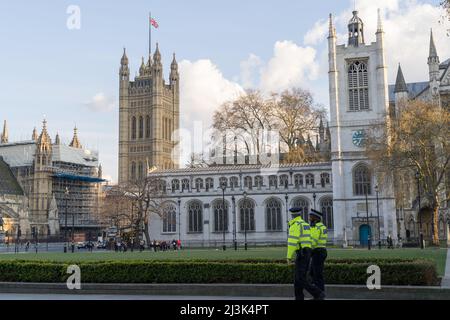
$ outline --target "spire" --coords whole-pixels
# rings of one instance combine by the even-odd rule
[[[325,128],[324,128],[322,116],[320,116],[319,133],[320,139],[320,143],[323,143],[325,138]]]
[[[146,71],[146,66],[144,61],[144,57],[142,57],[142,60],[141,65],[139,70],[139,74],[140,76],[144,76],[144,75]]]
[[[61,143],[59,133],[57,133],[55,139],[55,145],[60,145]]]
[[[38,140],[38,136],[37,132],[36,127],[34,127],[32,135],[32,139],[33,141],[37,141]]]
[[[364,40],[364,24],[362,20],[358,17],[358,11],[354,10],[356,11],[353,11],[353,16],[349,22],[348,27],[349,32],[349,36],[348,45],[356,46],[356,47],[360,45],[365,43]]]
[[[126,52],[126,48],[124,48],[123,51],[123,55],[121,59],[121,64],[122,66],[126,66],[130,63],[129,62]]]
[[[431,28],[430,43],[429,58],[433,58],[438,57],[436,48],[434,40],[433,31]]]
[[[74,135],[72,140],[69,146],[74,148],[81,149],[82,149],[82,146],[78,138],[77,134],[77,130],[78,130],[76,126],[74,129]]]
[[[383,32],[383,23],[382,19],[381,10],[382,9],[378,8],[378,18],[377,29],[377,33],[379,33]]]
[[[153,59],[156,65],[158,62],[158,64],[161,63],[161,54],[159,49],[159,45],[160,44],[156,43],[156,48]]]
[[[2,131],[0,143],[4,144],[7,143],[8,143],[8,133],[7,122],[8,121],[4,120],[3,133]]]
[[[329,38],[336,37],[336,32],[333,21],[333,16],[330,12],[329,17]]]
[[[176,59],[176,55],[177,54],[173,53],[173,59],[171,65],[171,70],[174,71],[176,70],[177,72],[178,68],[178,64]]]
[[[403,74],[402,69],[400,64],[399,64],[397,76],[394,93],[407,92],[408,92],[408,90]]]
[[[43,125],[41,133],[38,139],[37,140],[38,150],[41,152],[51,152],[51,139],[47,131],[47,122],[45,118],[43,121]]]

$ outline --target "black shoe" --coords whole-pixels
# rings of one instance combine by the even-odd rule
[[[324,292],[321,292],[319,296],[314,298],[313,300],[325,300],[326,295],[325,294]]]

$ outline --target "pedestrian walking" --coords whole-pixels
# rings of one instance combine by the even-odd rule
[[[312,209],[309,215],[311,230],[312,246],[311,269],[311,276],[313,280],[313,284],[315,285],[325,293],[325,282],[323,273],[324,271],[324,264],[327,257],[327,251],[326,246],[328,238],[327,231],[327,227],[322,223],[323,215],[321,212]]]
[[[324,294],[321,289],[320,289],[309,281],[307,275],[310,263],[312,246],[310,225],[304,221],[301,216],[303,209],[301,208],[291,208],[290,211],[295,217],[289,223],[289,233],[288,240],[287,261],[291,264],[291,260],[295,258],[295,277],[294,282],[295,300],[304,300],[304,289],[311,294],[315,300],[324,300]]]

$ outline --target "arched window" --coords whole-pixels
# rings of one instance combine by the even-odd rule
[[[131,136],[132,140],[136,140],[136,132],[137,128],[136,121],[136,117],[132,117],[131,124]]]
[[[310,186],[314,187],[315,183],[314,175],[312,174],[307,174],[305,177],[306,186],[310,185]]]
[[[203,189],[203,179],[199,178],[198,177],[195,181],[195,187],[197,192],[198,192],[202,191],[200,190]]]
[[[252,188],[252,177],[250,176],[248,176],[244,178],[244,187],[251,190]]]
[[[144,134],[144,120],[142,116],[140,116],[139,119],[139,139],[142,139]]]
[[[219,180],[219,187],[225,186],[226,188],[228,185],[228,179],[225,177],[221,177]]]
[[[187,191],[191,190],[190,189],[190,180],[188,179],[183,179],[181,183],[182,192],[186,190]]]
[[[304,182],[303,177],[303,175],[301,174],[296,174],[294,177],[294,184],[296,188],[303,187]]]
[[[263,186],[263,177],[261,176],[256,176],[255,179],[255,186],[259,191]]]
[[[219,232],[228,231],[228,205],[226,201],[225,204],[225,209],[224,206],[223,200],[218,200],[213,203],[214,220],[214,230],[215,232]]]
[[[214,189],[214,180],[211,178],[207,178],[205,181],[205,185],[206,191],[210,191],[210,190]]]
[[[165,180],[161,179],[158,182],[158,191],[165,193],[166,193],[167,188],[167,184]]]
[[[288,175],[281,175],[279,179],[280,181],[280,187],[285,187],[283,188],[288,189],[289,185],[289,179]]]
[[[333,214],[333,203],[332,199],[327,197],[327,198],[322,199],[320,203],[321,212],[323,213],[323,222],[325,226],[329,229],[334,229]]]
[[[232,190],[236,188],[236,189],[239,188],[239,179],[236,177],[231,177],[230,180],[230,187]]]
[[[282,231],[282,221],[281,208],[282,206],[280,201],[276,199],[272,198],[267,201],[266,206],[266,230],[269,231]]]
[[[141,162],[139,162],[138,169],[138,179],[141,180],[144,178],[144,170],[143,163]]]
[[[189,203],[188,208],[188,216],[189,222],[188,220],[189,229],[188,227],[189,232],[196,233],[204,232],[203,231],[203,221],[202,208],[202,204],[198,201],[194,201]]]
[[[360,61],[354,61],[350,63],[348,71],[349,102],[349,111],[360,111],[369,109],[369,94],[368,71],[366,62]]]
[[[245,199],[239,204],[240,220],[240,230],[241,232],[248,231],[255,231],[255,205],[253,201],[249,199]]]
[[[131,180],[136,180],[136,163],[134,162],[132,162],[131,167]]]
[[[175,205],[171,204],[167,206],[166,206],[163,211],[163,218],[162,216],[163,224],[163,233],[176,233],[177,229],[177,220],[176,209]]]
[[[326,185],[330,184],[330,175],[327,173],[321,173],[320,178],[321,176],[321,185],[323,188],[327,186]]]
[[[180,181],[176,179],[174,180],[172,180],[172,192],[178,191],[180,188]]]
[[[293,200],[292,207],[301,209],[300,213],[302,217],[305,221],[308,221],[309,207],[309,202],[307,199],[303,198],[300,197]]]
[[[151,132],[151,125],[150,116],[146,116],[146,138],[150,138]]]
[[[273,176],[269,176],[269,187],[273,187],[277,188],[277,184],[278,180],[277,182],[278,179],[276,175],[271,175]]]
[[[361,196],[366,194],[370,195],[372,194],[371,189],[371,175],[368,167],[364,164],[360,164],[355,167],[353,171],[353,175],[354,193],[357,196]]]

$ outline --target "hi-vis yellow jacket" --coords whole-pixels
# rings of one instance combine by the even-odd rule
[[[297,250],[301,250],[303,248],[312,248],[311,232],[309,224],[304,221],[300,216],[298,216],[289,222],[289,230],[288,243],[287,258],[292,259]]]
[[[327,232],[327,227],[321,222],[317,222],[314,227],[311,227],[311,233],[312,247],[313,249],[318,248],[326,248],[327,241],[328,237]]]

